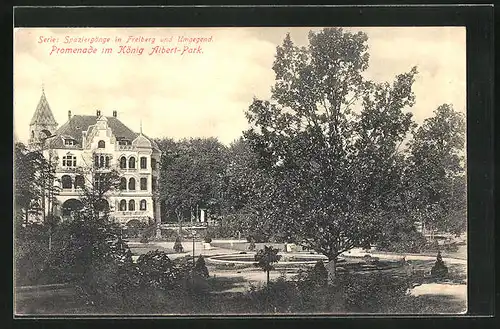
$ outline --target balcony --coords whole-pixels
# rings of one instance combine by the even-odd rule
[[[119,168],[119,171],[124,172],[137,172],[138,169],[136,168]]]
[[[117,145],[116,148],[117,151],[131,151],[135,149],[133,145]]]
[[[116,211],[114,215],[117,216],[129,217],[130,216],[148,216],[149,214],[150,213],[146,210],[140,210],[136,211]]]

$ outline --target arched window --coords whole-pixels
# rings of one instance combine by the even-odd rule
[[[119,206],[119,210],[122,211],[126,211],[127,209],[127,204],[126,200],[121,200]]]
[[[102,140],[101,139],[98,143],[98,148],[105,148],[105,142]]]
[[[74,184],[75,188],[83,188],[85,184],[84,177],[80,175],[78,175],[75,177],[75,181]]]
[[[145,201],[144,199],[140,201],[140,210],[146,210],[146,199]]]
[[[72,187],[72,179],[69,175],[65,175],[61,177],[62,188],[65,189],[71,189]]]
[[[100,163],[99,167],[102,168],[104,167],[105,163],[105,159],[103,155],[101,155],[100,158]]]
[[[135,202],[134,200],[130,200],[129,203],[128,207],[129,211],[134,211],[135,209]]]
[[[131,190],[135,190],[135,180],[134,178],[130,178],[129,180],[128,189]]]
[[[143,169],[147,169],[147,158],[145,157],[141,157],[140,160],[140,168]]]
[[[126,163],[127,161],[125,157],[123,155],[120,159],[120,167],[121,169],[125,169],[126,167]]]
[[[120,190],[126,190],[127,186],[127,181],[125,177],[122,177],[120,180]]]
[[[129,160],[129,168],[131,169],[135,169],[135,161],[136,163],[135,157],[130,157]]]
[[[140,189],[143,190],[147,190],[147,178],[141,178],[140,181]]]
[[[99,156],[97,155],[95,155],[94,160],[94,165],[97,169],[99,166]]]
[[[64,156],[63,155],[62,162],[62,166],[65,167],[76,167],[76,156],[70,155],[72,154],[68,154]]]
[[[105,159],[105,167],[108,168],[109,168],[110,159],[109,156],[106,156]]]

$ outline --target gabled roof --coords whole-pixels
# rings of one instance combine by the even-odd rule
[[[83,131],[87,131],[90,126],[97,124],[97,116],[93,115],[74,115],[54,133],[57,137],[51,139],[50,146],[54,148],[65,148],[64,142],[63,138],[71,138],[77,141],[79,147],[82,148],[83,136]],[[140,134],[134,132],[119,120],[115,117],[105,117],[108,125],[117,140],[123,139],[130,140],[130,142],[134,141]],[[152,147],[158,149],[158,147],[151,138],[147,138],[151,141]]]
[[[44,92],[42,89],[42,94],[33,116],[31,120],[30,125],[38,124],[41,125],[53,125],[57,126],[57,122],[56,122],[47,100]]]

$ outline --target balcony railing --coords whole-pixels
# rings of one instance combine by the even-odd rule
[[[137,211],[117,211],[115,212],[115,216],[144,216],[148,215],[147,210],[139,210]]]
[[[116,150],[122,151],[129,150],[133,150],[134,148],[134,146],[132,145],[117,145],[116,148]]]
[[[125,172],[135,172],[139,169],[135,168],[119,168],[120,171]]]

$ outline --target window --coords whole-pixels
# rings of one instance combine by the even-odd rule
[[[151,161],[151,165],[152,169],[155,169],[153,170],[157,169],[157,162],[155,158],[152,158]]]
[[[135,209],[135,202],[134,200],[130,200],[129,203],[128,207],[129,211],[134,211]]]
[[[126,211],[127,209],[127,204],[126,200],[121,200],[119,206],[119,210],[122,211]]]
[[[110,159],[109,156],[106,156],[105,159],[105,167],[108,168],[109,168]]]
[[[95,174],[94,179],[94,189],[96,190],[100,190],[101,188],[102,182],[101,184],[102,177],[101,179],[101,174]]]
[[[76,167],[76,157],[69,154],[65,155],[67,156],[63,156],[62,165],[64,167]]]
[[[145,201],[144,199],[140,201],[140,210],[146,210],[146,199]]]
[[[98,148],[105,148],[105,142],[102,140],[101,139],[98,143]]]
[[[71,139],[65,139],[64,142],[65,145],[70,146],[76,145],[75,141]]]
[[[128,189],[131,190],[135,190],[135,180],[134,178],[130,178],[129,180]]]
[[[141,157],[140,160],[140,168],[143,169],[147,169],[147,158],[145,157]]]
[[[126,190],[127,181],[125,177],[122,177],[120,180],[120,190]]]
[[[131,169],[135,169],[135,161],[136,161],[134,157],[131,157],[129,160],[129,168]]]
[[[153,191],[156,191],[158,186],[157,179],[158,178],[154,177],[152,179],[152,187]]]
[[[99,167],[102,168],[105,166],[105,159],[103,155],[100,156]]]
[[[72,189],[72,179],[69,175],[65,175],[61,177],[62,188],[65,189]]]
[[[120,167],[121,169],[125,169],[126,167],[126,163],[127,161],[125,157],[123,155],[120,159]]]
[[[78,175],[75,177],[75,181],[74,184],[75,188],[83,188],[85,184],[84,177],[80,175]]]
[[[94,158],[94,165],[97,169],[99,166],[99,157],[97,154]]]
[[[140,181],[140,189],[143,190],[147,190],[147,178],[141,178]]]
[[[129,145],[131,144],[129,140],[119,140],[119,145]]]

